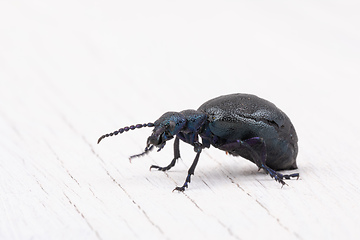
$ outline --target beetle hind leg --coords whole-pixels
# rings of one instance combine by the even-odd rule
[[[262,138],[258,137],[254,137],[249,139],[243,140],[237,140],[233,142],[224,144],[221,149],[225,151],[232,151],[239,148],[245,148],[251,157],[254,162],[259,168],[259,170],[262,169],[278,182],[284,185],[286,184],[283,179],[299,178],[299,173],[289,174],[291,175],[283,174],[279,173],[266,165],[267,154],[266,149],[266,145]]]

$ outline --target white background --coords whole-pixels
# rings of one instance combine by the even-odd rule
[[[358,87],[360,59],[360,5],[358,1],[100,1],[13,1],[1,0],[0,5],[0,239],[256,239],[358,239],[360,217],[359,104]],[[291,118],[299,137],[298,171],[300,180],[289,180],[283,188],[249,161],[229,156],[214,148],[204,150],[189,188],[183,193],[171,192],[174,187],[182,185],[195,154],[190,146],[180,142],[182,160],[168,173],[147,170],[151,164],[167,165],[173,157],[171,141],[159,154],[155,151],[145,157],[128,162],[128,156],[142,152],[152,129],[142,129],[105,139],[97,146],[96,141],[101,135],[132,124],[152,122],[165,112],[198,108],[203,102],[217,96],[236,92],[251,93],[272,101]]]

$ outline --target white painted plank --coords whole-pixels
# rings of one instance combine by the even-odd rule
[[[358,154],[360,128],[357,122],[359,103],[356,84],[359,77],[359,4],[354,1],[300,2],[238,2],[224,1],[220,3],[196,1],[186,2],[147,1],[133,3],[128,1],[58,2],[39,1],[0,2],[0,239],[251,239],[358,239],[360,235],[358,225],[360,213],[359,167]],[[249,161],[229,156],[216,149],[204,149],[189,188],[183,193],[172,192],[173,187],[183,185],[187,171],[195,156],[192,147],[180,143],[181,159],[170,172],[147,171],[152,164],[167,165],[173,157],[171,141],[163,150],[129,162],[128,157],[143,150],[151,129],[141,129],[103,140],[98,146],[96,140],[103,134],[128,125],[155,121],[164,112],[195,108],[212,97],[233,92],[249,92],[271,100],[291,117],[298,133],[300,150],[298,160],[300,179],[288,181],[283,188]]]

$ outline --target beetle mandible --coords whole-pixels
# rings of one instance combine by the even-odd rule
[[[180,187],[177,187],[173,190],[184,191],[187,187],[191,180],[191,175],[193,175],[201,153],[204,148],[209,148],[211,145],[234,156],[240,156],[254,163],[282,185],[286,184],[283,179],[289,179],[293,177],[299,178],[299,173],[284,175],[276,171],[297,169],[296,159],[298,151],[297,143],[298,139],[293,125],[287,115],[270,102],[254,95],[237,93],[218,97],[210,100],[201,105],[197,110],[186,110],[179,112],[167,112],[153,123],[132,125],[102,136],[98,139],[98,143],[104,138],[128,131],[145,127],[154,127],[152,134],[148,137],[146,147],[144,152],[130,157],[130,159],[148,154],[156,146],[159,152],[165,145],[167,141],[175,137],[174,146],[174,157],[168,166],[164,167],[153,165],[150,167],[161,171],[166,171],[172,168],[180,157],[179,140],[192,145],[196,154],[195,158],[189,170],[184,184]],[[199,135],[201,138],[201,144],[199,140]]]

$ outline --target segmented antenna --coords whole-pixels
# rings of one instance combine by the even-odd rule
[[[97,144],[98,142],[98,145],[103,138],[119,134],[120,132],[120,134],[124,132],[126,132],[130,130],[138,129],[144,127],[152,127],[155,125],[152,123],[148,123],[146,124],[147,123],[143,124],[132,125],[128,127],[121,128],[118,130],[111,133],[102,135],[98,140]]]

